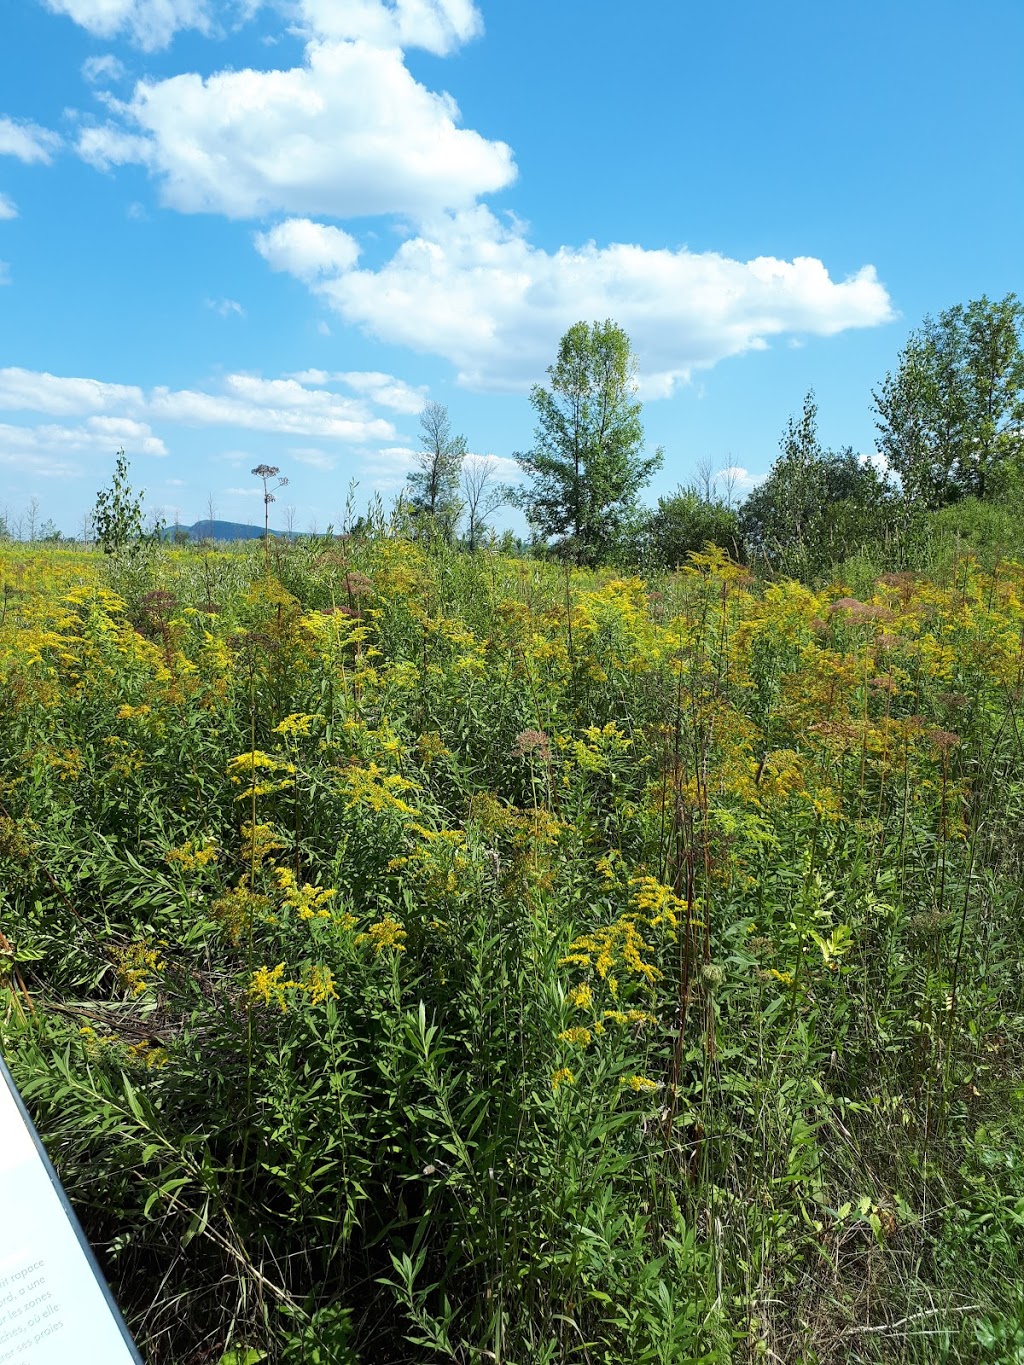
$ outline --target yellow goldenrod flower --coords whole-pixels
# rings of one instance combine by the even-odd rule
[[[285,984],[282,980],[286,965],[282,962],[271,969],[264,966],[259,967],[252,974],[247,991],[247,999],[253,1003],[260,1001],[265,1005],[278,1004],[282,1012],[286,1012]]]
[[[593,993],[589,984],[584,982],[578,985],[570,991],[568,998],[570,1003],[577,1008],[585,1011],[591,1009],[593,1001]]]
[[[389,948],[400,954],[405,951],[406,931],[400,922],[389,914],[382,919],[370,925],[366,932],[358,935],[355,940],[357,945],[368,942],[372,945],[376,957]]]
[[[593,1036],[589,1028],[577,1026],[563,1031],[557,1035],[559,1041],[575,1046],[587,1047],[593,1041]]]
[[[633,1075],[621,1083],[634,1092],[640,1093],[656,1091],[661,1087],[658,1083],[646,1077],[638,1075]]]

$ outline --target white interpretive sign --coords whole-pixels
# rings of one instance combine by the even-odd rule
[[[0,1058],[0,1365],[142,1365],[140,1360],[92,1254],[4,1064]]]

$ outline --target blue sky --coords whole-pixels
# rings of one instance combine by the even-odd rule
[[[32,497],[65,532],[76,531],[123,445],[149,504],[188,523],[204,515],[211,496],[221,518],[258,519],[253,464],[273,462],[292,480],[281,496],[299,528],[337,523],[351,479],[359,501],[400,488],[417,442],[419,408],[428,397],[447,404],[454,428],[506,478],[513,451],[530,446],[534,418],[527,399],[571,322],[611,316],[628,330],[639,358],[647,435],[667,456],[651,498],[692,476],[700,459],[756,477],[770,466],[784,421],[814,386],[826,443],[873,450],[872,392],[921,318],[958,301],[1020,289],[1024,9],[1017,0],[823,4],[745,0],[714,6],[664,0],[503,0],[7,0],[0,56],[0,505],[17,518]]]

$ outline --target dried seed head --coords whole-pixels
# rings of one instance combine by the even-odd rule
[[[527,729],[517,735],[512,750],[513,756],[524,757],[531,753],[536,753],[541,760],[546,761],[550,758],[550,741],[545,733],[536,729]]]
[[[701,975],[702,982],[708,992],[712,993],[724,983],[726,976],[724,968],[717,964],[709,963],[702,968]]]

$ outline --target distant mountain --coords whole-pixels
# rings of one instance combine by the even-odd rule
[[[207,520],[199,521],[188,527],[182,526],[177,528],[178,533],[193,541],[207,540],[222,541],[235,541],[262,538],[264,534],[264,528],[254,525],[221,520]],[[176,528],[169,526],[164,528],[164,539],[173,540]],[[278,536],[286,534],[271,529],[271,535]]]

